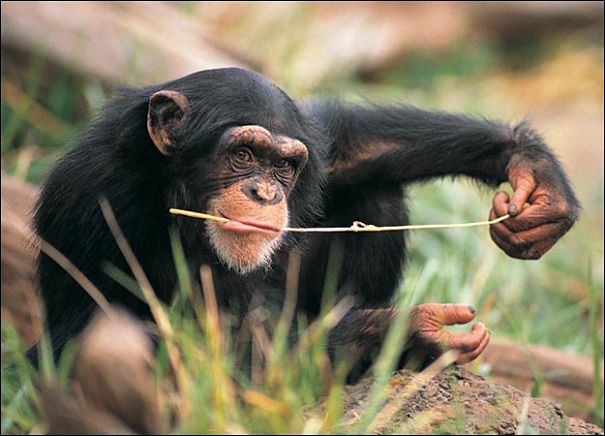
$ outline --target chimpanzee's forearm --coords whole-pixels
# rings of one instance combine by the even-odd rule
[[[387,308],[389,309],[362,309],[349,311],[330,333],[328,340],[328,351],[332,361],[343,357],[353,365],[349,368],[347,381],[351,383],[356,381],[372,364],[379,354],[386,334],[394,319],[401,313],[401,309]]]
[[[393,320],[397,317],[401,310],[392,308],[385,309],[361,309],[349,311],[330,333],[329,340],[329,346],[333,349],[345,345],[355,348],[359,353],[372,352],[375,347],[380,348],[385,335]]]
[[[490,184],[498,184],[507,180],[507,167],[513,155],[519,155],[526,159],[546,158],[555,164],[558,173],[563,174],[555,158],[537,134],[525,122],[513,127],[481,119],[438,112],[430,112],[407,106],[375,106],[343,105],[338,103],[310,105],[308,112],[324,126],[333,144],[334,158],[330,169],[332,182],[338,185],[349,185],[367,181],[391,183],[401,183],[448,175],[467,175]]]

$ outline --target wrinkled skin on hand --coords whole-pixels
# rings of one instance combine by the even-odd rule
[[[470,306],[462,304],[421,304],[412,308],[409,321],[408,334],[410,344],[417,350],[421,350],[425,360],[432,361],[444,352],[450,350],[455,350],[459,352],[456,362],[460,364],[469,362],[477,358],[489,343],[490,333],[484,324],[480,322],[473,325],[470,332],[464,333],[453,333],[444,330],[444,326],[448,326],[469,323],[476,317],[476,310]]]
[[[495,243],[511,257],[522,259],[539,259],[569,230],[578,218],[580,207],[571,187],[559,163],[549,152],[541,151],[522,154],[513,154],[506,168],[506,175],[513,189],[512,198],[505,192],[498,192],[493,199],[493,206],[490,212],[490,220],[508,214],[512,217],[490,227],[490,234]],[[532,132],[521,132],[527,141],[542,141]]]

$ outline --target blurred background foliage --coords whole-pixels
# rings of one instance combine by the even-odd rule
[[[338,95],[350,100],[403,101],[426,108],[465,113],[513,123],[528,118],[561,158],[585,208],[579,224],[539,262],[526,262],[510,259],[496,248],[485,229],[462,229],[411,233],[411,260],[400,292],[414,292],[413,301],[472,302],[496,337],[507,337],[523,343],[541,343],[593,357],[599,366],[603,350],[603,6],[602,2],[337,2],[200,2],[2,2],[1,172],[38,184],[77,134],[118,86],[155,84],[202,69],[236,65],[262,72],[295,98],[304,99],[314,95]],[[494,192],[459,178],[412,187],[409,193],[413,223],[461,222],[486,219]],[[602,425],[602,381],[595,379],[597,398],[593,412]]]

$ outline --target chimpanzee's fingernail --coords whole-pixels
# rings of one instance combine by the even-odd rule
[[[512,202],[509,206],[509,213],[513,214],[517,213],[517,206],[513,203]]]
[[[468,305],[470,306],[467,306],[469,311],[473,314],[476,313],[476,309],[472,306]]]

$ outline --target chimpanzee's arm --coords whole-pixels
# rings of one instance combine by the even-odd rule
[[[398,184],[449,175],[465,175],[495,185],[508,180],[515,191],[510,199],[505,192],[495,195],[491,218],[510,213],[513,218],[490,227],[492,239],[512,257],[534,259],[540,257],[572,226],[579,214],[579,204],[560,164],[538,134],[526,122],[513,127],[480,119],[437,112],[424,111],[408,106],[375,106],[343,105],[339,103],[315,103],[306,107],[307,114],[324,128],[332,144],[332,155],[329,167],[331,185],[337,188],[352,188],[365,185]],[[523,209],[526,202],[531,204]]]
[[[332,142],[333,158],[330,168],[331,183],[346,186],[369,183],[402,183],[449,175],[467,175],[496,185],[507,180],[506,168],[513,154],[522,154],[529,159],[554,159],[539,137],[526,125],[522,124],[515,128],[481,119],[439,112],[424,111],[410,106],[372,106],[344,105],[334,103],[316,104],[310,107],[311,114],[325,127]],[[561,176],[563,172],[557,167]]]

